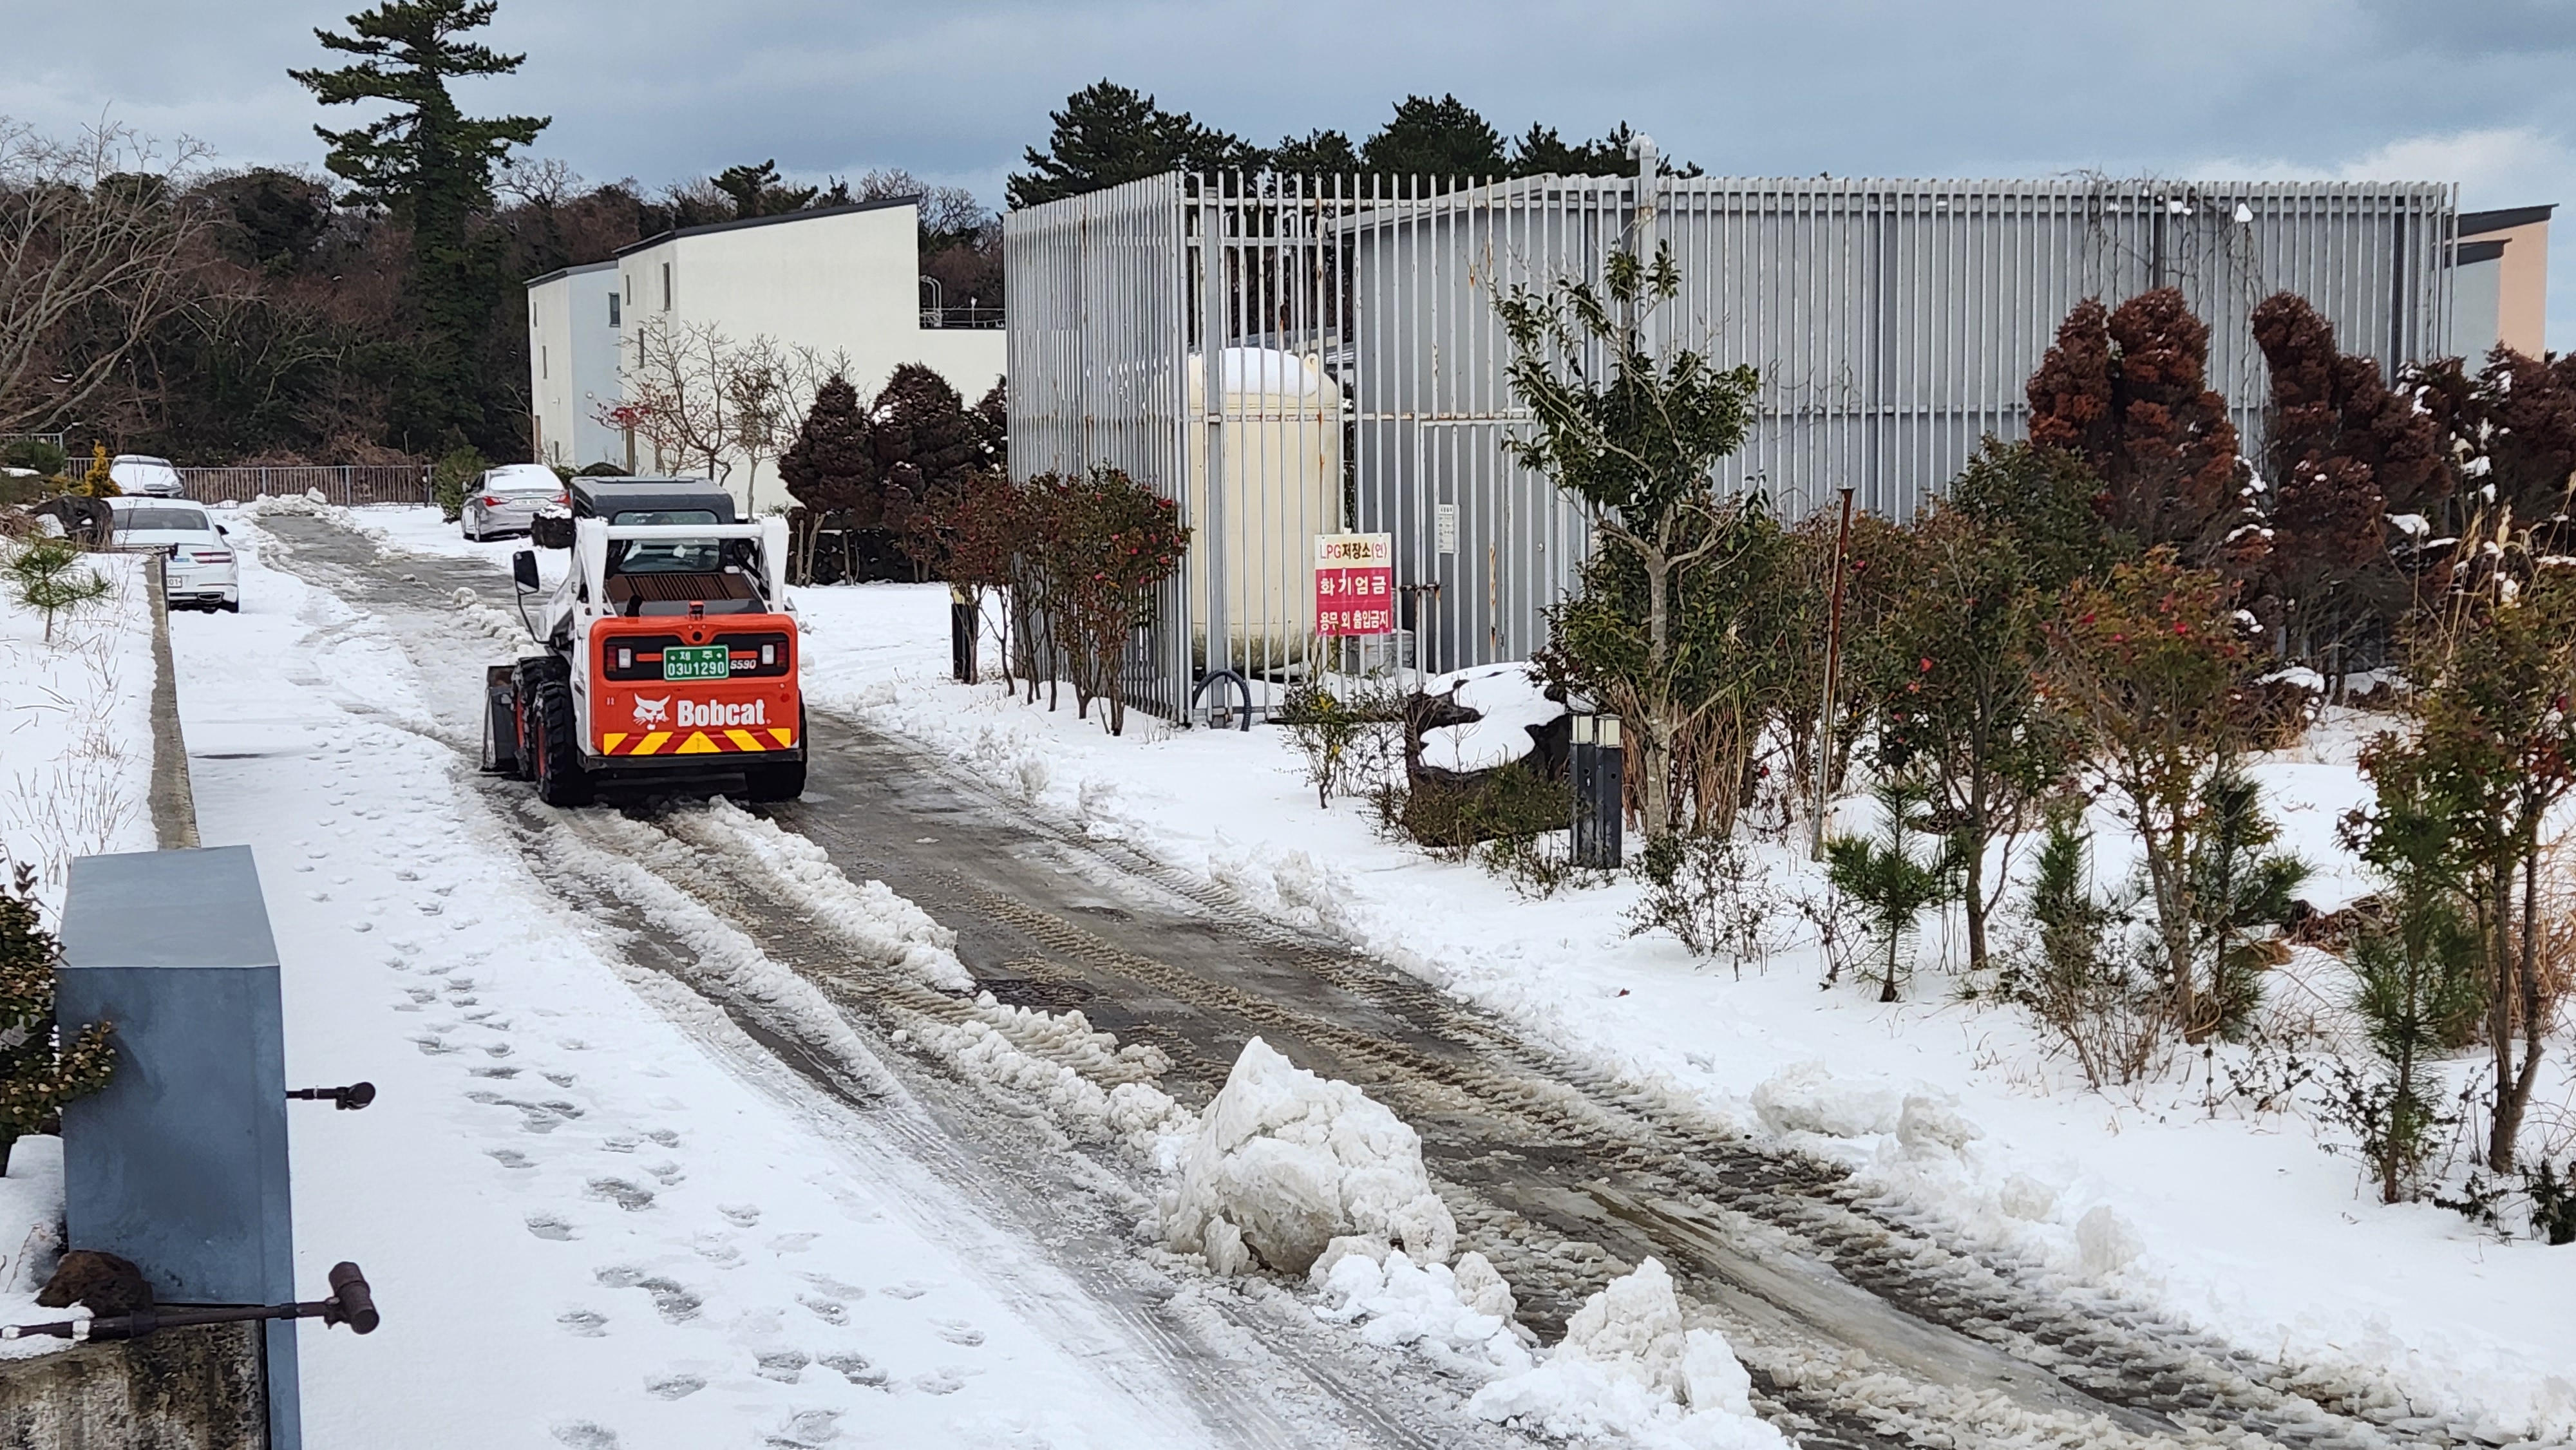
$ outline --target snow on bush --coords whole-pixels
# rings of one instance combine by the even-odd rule
[[[1569,1322],[1566,1337],[1542,1365],[1482,1387],[1469,1402],[1471,1413],[1557,1438],[1621,1435],[1640,1445],[1698,1450],[1772,1450],[1789,1442],[1751,1412],[1749,1376],[1722,1335],[1711,1329],[1685,1327],[1668,1272],[1650,1257],[1635,1270],[1592,1296]]]
[[[1450,694],[1457,705],[1479,712],[1480,721],[1423,731],[1423,761],[1428,765],[1457,771],[1484,770],[1524,758],[1536,745],[1530,730],[1544,726],[1567,713],[1566,705],[1546,698],[1524,661],[1477,667],[1434,677],[1423,686],[1425,695]]]
[[[1197,1134],[1180,1155],[1180,1180],[1162,1204],[1162,1238],[1176,1252],[1199,1253],[1220,1276],[1243,1272],[1257,1263],[1288,1274],[1305,1274],[1337,1236],[1365,1236],[1401,1246],[1418,1265],[1446,1263],[1455,1246],[1455,1220],[1430,1186],[1417,1133],[1354,1086],[1304,1071],[1256,1037],[1248,1041],[1224,1086],[1202,1115]]]

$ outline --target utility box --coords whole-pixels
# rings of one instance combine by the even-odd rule
[[[63,1109],[67,1245],[117,1254],[137,1264],[163,1306],[280,1304],[295,1299],[279,963],[251,850],[238,847],[83,857],[72,864],[61,939],[56,1017],[71,1030],[98,1020],[113,1023],[114,1069],[107,1087]],[[263,1326],[270,1450],[300,1450],[295,1327],[290,1319]]]

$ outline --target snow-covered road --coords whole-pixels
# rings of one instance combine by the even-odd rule
[[[365,1113],[302,1112],[293,1120],[299,1277],[314,1284],[341,1257],[366,1264],[387,1317],[374,1337],[307,1334],[304,1375],[309,1444],[379,1446],[1055,1445],[1210,1444],[1219,1438],[1021,1234],[999,1228],[838,1097],[816,1092],[717,1010],[638,960],[638,938],[601,911],[531,880],[511,829],[460,783],[460,760],[403,651],[377,620],[289,575],[248,566],[242,615],[173,620],[203,840],[254,846],[284,960],[290,1077],[317,1082],[373,1079],[382,1095]]]
[[[1500,1434],[1458,1413],[1466,1389],[1339,1339],[1277,1286],[1223,1287],[1133,1247],[1154,1181],[1114,1096],[1135,1088],[1202,1104],[1249,1035],[1366,1090],[1418,1126],[1461,1235],[1520,1288],[1526,1319],[1552,1331],[1582,1298],[1651,1253],[1755,1368],[1755,1403],[1813,1444],[2425,1443],[2363,1384],[2310,1375],[2177,1330],[2141,1307],[1948,1242],[1819,1162],[1755,1145],[1696,1112],[1539,1048],[1417,981],[1319,942],[1249,926],[1227,895],[1129,852],[1023,820],[981,784],[849,721],[818,722],[814,790],[767,822],[724,806],[646,816],[548,810],[469,771],[479,664],[508,656],[509,617],[459,591],[507,589],[482,562],[393,557],[322,519],[271,518],[273,557],[247,571],[245,616],[182,632],[182,688],[208,841],[255,840],[288,951],[297,1076],[375,1076],[402,1111],[298,1122],[300,1240],[311,1258],[359,1257],[384,1282],[436,1280],[402,1373],[424,1370],[414,1403],[463,1414],[441,1388],[462,1378],[519,1388],[477,1408],[512,1435],[376,1443],[510,1443],[543,1424],[569,1444],[875,1443],[1476,1444]],[[381,1414],[383,1337],[311,1353],[313,1416]],[[948,966],[900,941],[915,904],[959,936]],[[899,1297],[914,1277],[956,1297],[942,1308]]]

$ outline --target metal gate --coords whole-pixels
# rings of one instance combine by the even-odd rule
[[[1609,254],[1648,235],[1674,251],[1685,290],[1647,321],[1655,342],[1762,370],[1758,423],[1744,451],[1721,467],[1720,486],[1759,490],[1795,518],[1852,484],[1865,508],[1905,518],[1952,477],[1984,436],[2019,437],[2026,423],[2024,384],[2074,303],[2176,285],[2212,329],[2211,373],[2249,439],[2259,437],[2266,376],[2246,318],[2265,295],[2296,290],[2333,322],[2341,345],[2392,366],[2434,355],[2447,335],[2454,189],[2444,184],[2190,184],[2096,178],[2038,182],[1543,177],[1480,183],[1404,178],[1192,177],[1173,174],[1016,212],[1007,219],[1011,457],[1016,477],[1114,464],[1179,502],[1194,539],[1130,671],[1139,705],[1175,716],[1206,672],[1229,667],[1275,689],[1328,661],[1313,633],[1311,536],[1348,529],[1393,534],[1401,627],[1419,665],[1435,671],[1528,656],[1590,543],[1584,510],[1505,457],[1502,442],[1525,419],[1503,378],[1509,350],[1494,304],[1513,288],[1600,276]]]

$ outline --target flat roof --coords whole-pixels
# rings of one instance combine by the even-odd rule
[[[913,194],[840,205],[814,208],[768,216],[748,218],[669,230],[619,249],[614,255],[619,258],[678,239],[792,222],[919,205],[922,196]]]
[[[523,285],[531,288],[570,276],[595,272],[615,268],[616,262],[611,259],[592,263],[563,267],[529,280]]]
[[[2463,238],[2550,220],[2556,204],[2543,204],[2518,208],[2460,213],[2457,219],[2457,233]]]

